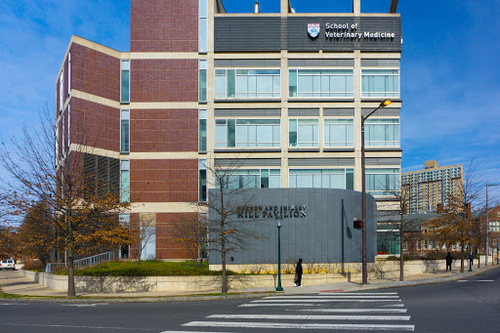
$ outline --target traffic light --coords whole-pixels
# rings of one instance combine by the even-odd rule
[[[353,222],[353,228],[356,229],[362,229],[362,221],[361,221],[356,218],[355,218]]]

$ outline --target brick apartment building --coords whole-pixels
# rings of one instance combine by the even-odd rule
[[[133,202],[131,212],[122,216],[124,220],[137,220],[154,235],[149,241],[143,254],[145,258],[168,259],[188,258],[186,251],[172,242],[173,227],[182,216],[198,214],[191,203],[206,198],[206,189],[211,180],[206,170],[207,166],[239,164],[234,176],[257,188],[273,187],[290,188],[323,187],[361,191],[361,120],[385,99],[392,99],[392,104],[374,114],[366,123],[366,172],[367,192],[377,198],[379,211],[393,212],[397,206],[390,198],[400,179],[401,153],[399,129],[401,101],[400,96],[401,21],[396,11],[397,1],[392,1],[390,11],[378,14],[360,13],[360,0],[353,0],[353,13],[300,14],[293,10],[293,1],[281,0],[281,13],[260,13],[249,0],[248,14],[227,14],[221,0],[131,0],[130,52],[121,52],[73,35],[57,77],[56,96],[57,159],[59,163],[73,154],[85,154],[84,169],[86,173],[96,172],[120,187],[121,200]]]

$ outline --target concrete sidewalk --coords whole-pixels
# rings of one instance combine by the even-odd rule
[[[78,293],[81,298],[74,299],[66,298],[66,292],[53,290],[28,280],[16,271],[0,271],[0,287],[3,293],[26,296],[33,301],[65,301],[80,302],[84,301],[99,302],[140,302],[163,301],[200,300],[223,298],[257,297],[263,294],[275,292],[275,287],[263,288],[250,288],[242,290],[232,291],[236,295],[220,296],[209,296],[208,294],[217,294],[221,290],[203,291],[197,296],[192,293],[151,291],[147,292],[128,292],[116,294],[92,293]],[[397,278],[383,279],[369,279],[367,285],[361,285],[358,281],[296,287],[283,285],[284,293],[288,295],[327,292],[357,291],[419,285],[463,279],[495,269],[500,268],[496,265],[478,268],[474,268],[473,272],[464,271],[465,273],[440,271],[434,273],[406,276],[404,281],[400,282]]]

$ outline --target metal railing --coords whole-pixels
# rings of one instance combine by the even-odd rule
[[[107,262],[114,261],[117,256],[115,252],[109,252],[77,260],[74,261],[74,269],[80,269],[86,267],[98,265],[102,263]],[[45,270],[46,273],[54,273],[67,267],[67,263],[48,263]]]

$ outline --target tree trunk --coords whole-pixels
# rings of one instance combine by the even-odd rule
[[[221,247],[222,252],[221,255],[222,272],[221,273],[221,285],[222,283],[221,292],[222,294],[226,294],[228,291],[227,271],[226,270],[226,261],[225,244],[223,243]]]
[[[76,295],[75,287],[74,270],[74,261],[73,250],[71,247],[68,251],[68,289],[67,296],[70,297],[75,297]]]
[[[461,249],[461,268],[460,272],[463,273],[464,273],[464,258],[465,260],[464,251],[464,247],[462,244]]]
[[[400,272],[400,281],[404,281],[404,262],[403,243],[403,232],[400,231],[400,245],[399,243],[400,251],[400,268],[399,266]]]

